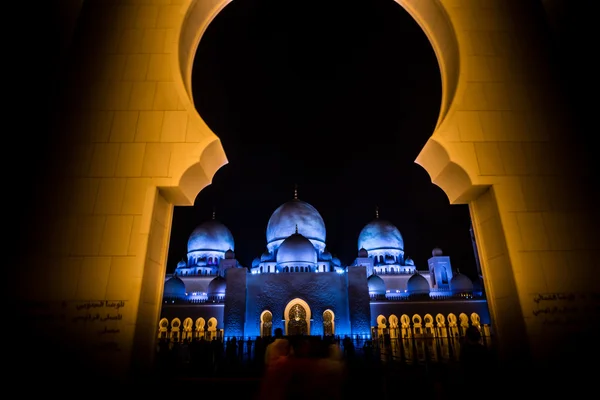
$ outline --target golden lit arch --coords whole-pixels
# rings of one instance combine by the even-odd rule
[[[163,339],[167,337],[168,331],[169,323],[168,319],[164,318],[162,318],[159,323],[158,337],[159,339]]]
[[[196,319],[195,324],[195,335],[196,339],[205,338],[205,330],[206,322],[204,318],[200,317]]]
[[[284,311],[285,325],[285,335],[289,335],[290,313],[294,307],[294,306],[298,305],[304,310],[305,314],[304,316],[299,316],[300,319],[296,322],[301,322],[303,319],[306,323],[307,334],[311,335],[310,334],[311,330],[310,331],[311,326],[310,321],[312,317],[311,314],[311,310],[307,302],[299,298],[297,298],[290,301],[287,305]]]
[[[399,328],[399,321],[398,317],[394,314],[391,314],[388,319],[390,332],[390,337],[393,339],[398,338]]]
[[[472,314],[471,312],[470,318],[471,324],[479,328],[480,328],[481,323],[481,319],[478,313],[474,312]]]
[[[181,325],[181,320],[178,318],[174,318],[171,323],[171,328],[175,330],[179,330],[179,329]]]
[[[217,337],[217,328],[218,322],[216,318],[212,317],[208,320],[207,324],[209,340],[212,340]]]
[[[468,37],[463,32],[467,23],[457,16],[454,8],[449,7],[447,2],[436,0],[395,0],[414,18],[428,38],[436,55],[440,69],[442,88],[441,104],[436,126],[430,138],[414,161],[427,171],[432,182],[443,190],[452,204],[466,203],[477,201],[491,183],[491,175],[481,175],[477,162],[475,150],[466,143],[452,141],[445,136],[447,132],[457,132],[459,123],[455,112],[462,106],[470,84],[471,69],[477,72],[477,65],[473,64],[465,52],[470,44]],[[216,171],[228,162],[220,141],[207,126],[195,108],[192,96],[192,70],[198,45],[208,25],[231,0],[184,0],[176,15],[173,47],[169,53],[173,83],[180,107],[188,112],[188,126],[186,134],[187,145],[193,145],[193,149],[183,151],[180,157],[171,156],[172,164],[168,177],[155,179],[156,184],[165,198],[173,205],[191,205],[201,189],[210,183]],[[493,318],[501,318],[509,330],[515,321],[509,317],[503,318],[494,311],[495,305],[494,287],[489,283],[488,299]],[[485,258],[486,242],[482,238],[481,255]],[[504,229],[499,229],[498,234],[504,239]],[[478,216],[474,215],[474,224],[477,230]],[[482,260],[482,267],[485,272],[487,268]]]
[[[335,316],[334,312],[330,309],[328,309],[323,312],[323,335],[327,335],[326,336],[335,334]]]
[[[261,313],[260,318],[260,336],[263,337],[268,337],[272,336],[273,315],[272,314],[269,310],[265,310]]]
[[[207,149],[206,158],[212,161],[208,173],[199,163],[196,157],[190,158],[191,163],[181,169],[181,175],[189,168],[195,169],[189,176],[199,176],[198,180],[190,179],[188,187],[172,188],[172,195],[182,199],[191,198],[192,203],[200,189],[207,185],[216,171],[227,162],[221,144],[204,122],[196,110],[194,104],[192,86],[192,71],[197,49],[202,37],[209,25],[219,13],[229,4],[231,0],[189,0],[182,6],[181,15],[182,20],[176,35],[178,39],[171,61],[176,88],[184,107],[189,113],[190,123],[202,132],[210,132],[211,139],[206,142],[211,144],[211,149]],[[428,38],[437,58],[441,76],[442,88],[442,97],[436,130],[442,126],[452,107],[456,95],[464,90],[466,81],[461,71],[469,67],[461,62],[457,36],[444,6],[438,0],[394,0],[414,18]],[[430,139],[415,162],[422,166],[429,174],[433,182],[445,191],[451,202],[466,201],[479,192],[479,187],[474,190],[469,185],[473,180],[464,178],[469,176],[461,162],[460,157],[454,157],[450,147],[441,141]],[[444,147],[448,156],[441,159],[449,163],[440,168],[440,159],[435,158],[439,151],[438,146]],[[466,186],[459,190],[454,187],[453,174],[458,174],[460,186]],[[446,176],[437,176],[436,170],[445,172]]]
[[[428,38],[437,57],[441,75],[442,85],[442,102],[437,126],[439,126],[449,110],[460,83],[460,63],[458,41],[453,27],[443,5],[438,0],[394,0],[401,6],[414,18]],[[185,105],[193,105],[192,78],[192,70],[197,48],[204,33],[210,24],[222,9],[223,10],[232,0],[188,0],[182,7],[182,22],[177,33],[178,43],[172,63],[173,70],[177,72],[175,77],[179,93],[185,100]]]

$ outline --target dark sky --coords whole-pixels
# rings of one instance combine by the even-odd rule
[[[467,205],[451,205],[443,191],[433,184],[425,170],[413,162],[435,128],[441,101],[441,78],[434,52],[424,33],[408,13],[393,1],[365,0],[320,2],[318,13],[310,2],[239,0],[231,3],[216,17],[201,40],[196,56],[192,80],[196,108],[210,128],[221,138],[229,163],[217,172],[211,185],[200,192],[193,207],[175,207],[167,269],[170,273],[187,252],[187,240],[194,227],[210,218],[215,206],[217,218],[231,230],[234,237],[236,257],[245,267],[266,248],[266,226],[272,212],[281,204],[293,198],[294,184],[298,185],[299,198],[313,205],[321,214],[326,224],[328,249],[347,265],[357,256],[357,240],[362,227],[373,219],[378,205],[381,218],[389,220],[398,227],[405,240],[405,254],[414,260],[418,269],[425,269],[433,248],[439,245],[451,259],[453,267],[471,276],[475,275],[475,260],[469,232],[470,220]]]

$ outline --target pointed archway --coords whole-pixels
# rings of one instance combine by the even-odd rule
[[[287,305],[284,312],[285,326],[285,335],[310,335],[311,329],[311,310],[309,305],[304,300],[297,298],[290,301]]]

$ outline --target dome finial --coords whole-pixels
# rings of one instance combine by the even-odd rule
[[[297,200],[298,198],[298,186],[296,183],[294,186],[294,200]]]
[[[377,205],[375,208],[375,216],[377,220],[379,217],[379,208]]]
[[[213,206],[212,219],[215,220],[216,218],[216,207]]]
[[[295,227],[295,234],[299,234],[298,229],[298,224],[296,224]]]

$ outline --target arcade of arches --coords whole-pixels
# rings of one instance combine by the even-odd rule
[[[86,2],[78,45],[87,50],[75,56],[75,64],[89,66],[84,73],[73,75],[73,103],[67,103],[56,138],[61,150],[47,172],[50,190],[42,191],[44,223],[29,231],[27,239],[44,258],[24,257],[14,291],[26,300],[33,332],[60,332],[75,336],[90,365],[120,377],[149,366],[154,353],[173,206],[189,206],[227,159],[219,140],[209,129],[193,107],[190,78],[195,50],[206,27],[228,0],[127,0],[106,2],[90,0]],[[547,74],[548,58],[542,30],[536,30],[537,14],[522,1],[397,0],[417,21],[428,36],[438,58],[442,75],[443,99],[437,126],[416,160],[429,174],[433,183],[442,188],[452,204],[470,204],[491,315],[503,359],[518,362],[524,353],[544,362],[548,347],[560,346],[565,337],[563,322],[567,319],[583,333],[591,321],[582,310],[598,292],[592,269],[598,244],[592,229],[597,213],[585,175],[577,166],[579,155],[568,152],[571,131]],[[287,330],[304,331],[307,327],[294,321],[308,310],[301,305],[286,312]],[[265,330],[273,316],[262,315]]]
[[[462,337],[469,326],[476,326],[486,338],[490,336],[490,327],[481,323],[480,316],[476,313],[466,314],[461,312],[457,317],[453,312],[445,316],[439,312],[434,318],[430,313],[423,316],[415,314],[411,317],[406,314],[402,314],[399,319],[394,313],[388,316],[381,315],[377,316],[377,326],[372,327],[371,338],[376,339],[389,335],[391,339],[398,339],[449,337]],[[159,323],[158,338],[174,342],[192,341],[200,339],[210,341],[217,339],[226,340],[223,330],[218,328],[220,322],[214,317],[209,318],[207,323],[201,316],[194,321],[188,316],[182,323],[180,318],[174,318],[170,321],[166,318],[162,318]],[[308,335],[310,321],[308,312],[302,302],[292,301],[292,305],[286,315],[286,330],[283,334],[288,336],[301,335]],[[318,335],[323,336],[336,336],[333,311],[327,309],[323,314],[323,331]],[[261,315],[261,337],[269,337],[273,336],[272,324],[273,314],[266,309]]]

